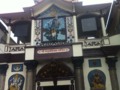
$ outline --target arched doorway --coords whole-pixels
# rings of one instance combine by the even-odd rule
[[[47,86],[42,89],[44,90],[70,90],[70,87],[74,85],[73,84],[72,82],[71,85],[66,85],[58,86],[57,83],[59,80],[71,80],[73,77],[73,73],[71,69],[66,65],[62,62],[58,61],[53,61],[49,63],[42,67],[38,73],[36,77],[36,81],[39,82],[38,85],[39,84],[40,84],[41,80],[42,81],[52,81],[54,85],[52,86]],[[38,86],[38,89],[36,90],[41,90],[40,87],[40,85],[39,85]]]

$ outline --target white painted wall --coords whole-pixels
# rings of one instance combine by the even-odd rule
[[[25,51],[25,60],[34,60],[34,48],[26,48]]]
[[[20,74],[24,76],[25,79],[26,77],[26,67],[23,62],[19,63],[8,63],[9,67],[7,70],[5,82],[5,86],[4,90],[8,90],[8,81],[9,79],[12,75],[18,73],[16,74]],[[12,64],[23,64],[23,71],[21,72],[11,72],[12,68]],[[25,80],[23,88],[23,90],[25,90],[25,86],[26,80]]]
[[[4,51],[5,45],[4,44],[0,44],[0,53],[4,53]]]
[[[120,45],[120,39],[119,41],[120,35],[120,34],[118,34],[113,36],[112,36],[108,39],[110,39],[110,44],[113,45]]]
[[[80,44],[75,44],[74,46],[74,43],[72,47],[73,49],[73,57],[76,57],[83,56],[82,45]]]
[[[118,54],[118,60],[116,64],[116,69],[117,75],[119,86],[120,89],[120,51]]]
[[[90,90],[90,86],[88,80],[88,75],[91,70],[98,69],[104,72],[104,73],[106,77],[106,90],[112,90],[111,85],[109,73],[107,63],[106,65],[105,58],[103,57],[99,57],[100,60],[101,58],[101,67],[94,67],[96,68],[92,67],[90,69],[88,60],[91,59],[99,59],[97,58],[86,58],[84,59],[83,68],[84,80],[85,86],[85,90]]]

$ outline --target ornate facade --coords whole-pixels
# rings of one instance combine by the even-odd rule
[[[111,3],[102,4],[86,6],[82,6],[82,2],[70,2],[62,0],[41,0],[38,2],[40,0],[35,0],[37,4],[31,7],[24,8],[24,12],[13,13],[5,14],[0,14],[0,18],[4,21],[8,28],[6,44],[0,44],[1,48],[0,57],[0,82],[2,83],[0,86],[0,90],[119,90],[120,82],[119,74],[120,52],[120,43],[119,39],[120,35],[120,14],[119,1],[113,2],[113,8],[111,9]],[[14,45],[10,43],[10,32],[14,33],[14,36],[18,38],[17,41]],[[110,10],[111,10],[112,14],[111,13],[108,19]],[[108,25],[105,24],[109,21]]]

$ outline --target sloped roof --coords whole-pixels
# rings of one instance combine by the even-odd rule
[[[0,14],[0,18],[3,19],[20,19],[24,18],[22,19],[26,18],[30,18],[31,16],[30,11],[28,12],[20,12],[12,13],[8,13]]]
[[[72,8],[73,10],[73,3],[71,2],[67,2],[63,0],[44,0],[40,2],[34,6],[30,8],[31,7],[25,8],[23,9],[26,11],[30,11],[32,9],[34,12],[39,11],[41,11],[34,16],[36,16],[41,13],[43,12],[53,5],[54,5],[64,10],[69,12],[73,12]]]

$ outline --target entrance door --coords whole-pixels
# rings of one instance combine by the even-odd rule
[[[71,90],[69,88],[71,87],[68,85],[64,85],[62,86],[51,86],[43,87],[43,90]]]

